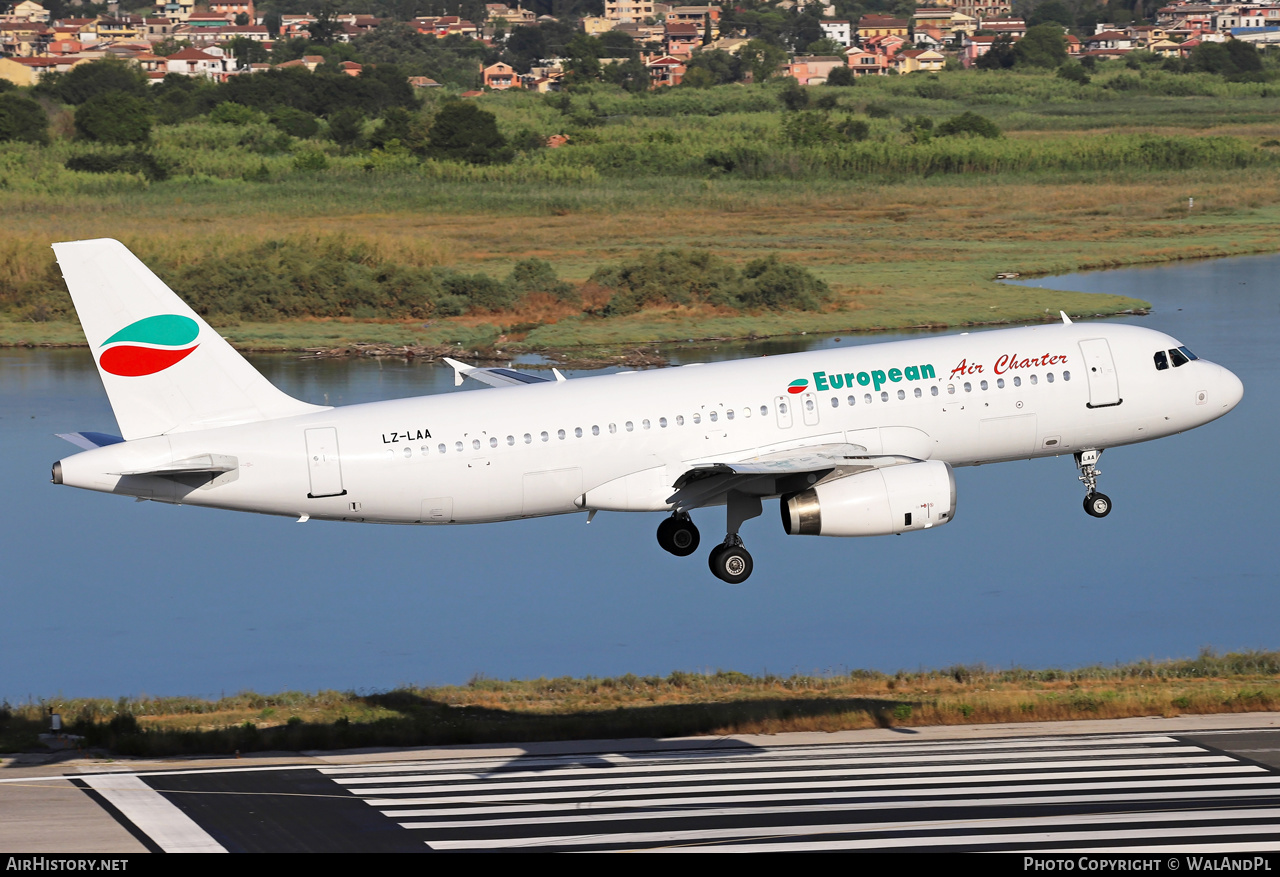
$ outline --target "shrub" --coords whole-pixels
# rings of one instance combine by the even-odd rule
[[[108,91],[89,99],[76,110],[74,123],[77,134],[83,139],[118,145],[128,145],[145,143],[150,139],[152,116],[149,106],[145,100],[121,91]]]
[[[818,310],[831,296],[831,291],[827,284],[802,267],[781,263],[775,255],[750,262],[743,271],[744,284],[737,296],[736,306],[753,309],[762,308],[775,311],[786,310]]]
[[[427,154],[431,158],[463,161],[475,164],[503,163],[511,160],[515,156],[498,130],[495,116],[470,103],[452,102],[444,106],[437,115],[428,136]]]
[[[119,153],[94,153],[74,156],[66,160],[64,165],[68,170],[96,173],[138,173],[153,181],[163,181],[169,177],[168,169],[149,153],[140,149]]]
[[[0,94],[0,141],[16,140],[42,144],[49,144],[49,120],[43,108],[36,102],[23,96],[11,94]]]
[[[300,139],[312,138],[319,130],[319,123],[313,115],[305,111],[291,107],[278,107],[272,111],[268,118],[268,122],[284,133]]]
[[[293,166],[295,170],[312,172],[325,170],[328,166],[328,160],[324,153],[316,149],[309,149],[298,152],[293,159]]]
[[[549,263],[532,257],[517,263],[507,277],[506,284],[514,297],[522,297],[536,293],[546,293],[561,301],[580,304],[581,299],[577,290],[570,284],[560,280]]]
[[[266,116],[261,112],[241,104],[229,101],[225,101],[216,105],[208,115],[209,120],[216,123],[240,125],[263,124],[266,120]]]
[[[972,112],[965,112],[942,123],[936,129],[937,136],[975,136],[990,139],[998,139],[1002,137],[1002,133],[995,123],[983,116]]]

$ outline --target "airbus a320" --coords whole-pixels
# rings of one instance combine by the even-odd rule
[[[84,450],[53,464],[54,483],[151,500],[311,519],[433,525],[491,522],[578,512],[667,512],[656,533],[660,547],[679,557],[694,554],[701,539],[689,513],[707,507],[725,507],[725,537],[708,552],[711,572],[729,584],[746,581],[754,565],[740,535],[742,524],[762,513],[762,500],[778,498],[784,531],[795,536],[877,536],[930,529],[952,521],[958,507],[953,467],[1072,454],[1085,489],[1084,510],[1098,519],[1111,512],[1111,500],[1097,489],[1102,450],[1172,435],[1216,420],[1240,403],[1244,386],[1230,370],[1196,357],[1184,344],[1160,332],[1126,324],[1054,324],[565,380],[449,361],[458,382],[473,378],[492,389],[334,407],[299,402],[273,386],[123,245],[110,239],[54,244],[54,248],[122,435],[85,432],[62,435]]]

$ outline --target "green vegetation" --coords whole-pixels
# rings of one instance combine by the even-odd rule
[[[1280,92],[1265,54],[1261,72],[1176,69],[1157,58],[1098,63],[1092,71],[1035,67],[859,79],[853,86],[717,85],[633,93],[622,87],[587,83],[563,94],[495,93],[466,101],[445,89],[415,98],[389,61],[358,77],[285,70],[213,86],[174,76],[141,92],[120,64],[86,65],[40,86],[49,141],[10,140],[0,158],[0,208],[23,221],[0,244],[0,343],[78,341],[47,243],[103,235],[121,237],[164,277],[247,346],[268,345],[280,319],[309,321],[316,334],[307,344],[305,325],[282,333],[303,346],[321,346],[337,329],[319,320],[340,321],[343,339],[436,345],[462,338],[511,351],[697,338],[999,322],[1136,309],[1144,303],[1004,287],[991,281],[998,272],[1036,273],[1276,249],[1280,214]],[[142,100],[152,121],[149,139],[127,147],[72,136],[80,113],[104,98]],[[618,277],[674,251],[695,253],[733,280],[707,293],[657,290]],[[531,293],[512,287],[512,268],[533,258],[547,267],[553,288]],[[713,52],[704,68],[718,82],[720,77]],[[22,89],[0,95],[28,102]]]
[[[117,700],[49,698],[17,706],[0,704],[0,753],[35,749],[50,707],[62,715],[67,732],[85,737],[85,746],[118,754],[150,757],[259,751],[524,742],[530,741],[852,730],[880,726],[914,726],[1255,712],[1280,709],[1280,652],[1250,652],[1221,655],[1205,651],[1196,659],[1062,670],[996,669],[961,665],[938,670],[893,673],[859,670],[836,674],[753,677],[733,671],[702,673],[676,671],[664,676],[499,681],[479,677],[463,686],[405,687],[381,694],[287,692],[275,695],[244,693],[215,701],[178,697],[122,697]]]

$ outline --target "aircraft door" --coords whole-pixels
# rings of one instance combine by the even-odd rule
[[[774,407],[776,414],[778,427],[786,429],[790,428],[793,423],[792,407],[794,397],[784,396],[776,396],[774,399]]]
[[[1084,359],[1090,394],[1090,401],[1087,407],[1094,408],[1118,405],[1122,400],[1119,394],[1118,379],[1111,352],[1106,339],[1090,339],[1079,342]]]
[[[343,486],[337,434],[336,428],[315,428],[305,430],[305,437],[311,489],[308,498],[345,495],[346,491]]]

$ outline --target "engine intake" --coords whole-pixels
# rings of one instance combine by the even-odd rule
[[[923,461],[867,471],[821,484],[797,494],[783,497],[780,505],[784,530],[790,535],[849,536],[887,535],[926,529],[946,523],[953,518],[956,505],[956,492],[954,474],[949,464],[941,461]]]

